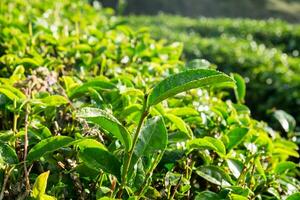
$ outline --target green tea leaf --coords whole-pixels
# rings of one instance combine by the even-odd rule
[[[38,59],[28,58],[23,58],[19,60],[18,64],[21,64],[27,67],[38,67],[42,65],[42,60]]]
[[[177,115],[169,114],[165,114],[164,116],[170,120],[179,130],[185,133],[186,133],[189,138],[192,138],[192,136],[190,132],[187,127],[186,123],[179,117],[175,116]]]
[[[297,166],[296,164],[290,161],[284,161],[279,163],[278,163],[275,168],[274,171],[277,174],[282,174],[289,170],[296,168]]]
[[[130,149],[132,144],[132,140],[130,135],[127,130],[114,116],[107,112],[103,110],[95,108],[88,107],[84,107],[86,108],[82,108],[77,114],[77,117],[83,118],[87,120],[87,121],[98,125],[103,129],[109,132],[114,135],[117,139],[119,139],[121,143],[125,146],[126,150]]]
[[[109,82],[104,79],[96,78],[98,79],[91,80],[87,82],[82,84],[82,85],[76,87],[70,91],[68,95],[70,99],[72,99],[85,94],[85,93],[89,92],[89,88],[104,90],[111,90],[117,88],[113,84]]]
[[[58,95],[54,95],[46,97],[42,99],[41,98],[42,103],[46,104],[48,106],[59,106],[65,104],[69,103],[68,102],[68,101],[65,97]]]
[[[244,79],[238,74],[234,73],[233,72],[232,77],[235,80],[236,84],[235,91],[235,95],[237,99],[238,102],[240,103],[244,103],[245,99],[246,91],[246,85]]]
[[[199,193],[198,193],[195,198],[195,200],[223,200],[223,198],[221,198],[219,194],[209,191],[204,191]]]
[[[287,197],[286,200],[299,200],[300,198],[300,192],[297,192]]]
[[[41,199],[41,196],[45,194],[47,185],[47,182],[50,171],[46,171],[48,172],[45,172],[41,174],[37,177],[35,182],[33,186],[32,193],[32,197],[36,198],[37,199]]]
[[[174,115],[179,116],[184,116],[199,115],[199,112],[196,110],[192,108],[186,107],[179,107],[177,108],[172,108],[167,110],[166,112],[167,112]]]
[[[27,157],[27,161],[30,162],[37,160],[45,154],[51,152],[52,152],[61,148],[64,147],[71,145],[74,141],[74,139],[70,137],[66,136],[53,136],[55,137],[48,138],[43,140],[38,143],[33,147],[30,150]]]
[[[80,160],[82,160],[85,165],[93,169],[100,170],[102,170],[106,172],[115,175],[119,180],[120,178],[120,174],[121,164],[119,160],[111,153],[105,149],[104,150],[103,146],[96,147],[93,145],[90,147],[86,147],[80,150],[79,155]]]
[[[248,197],[243,196],[235,194],[231,194],[230,196],[232,200],[248,200]]]
[[[21,91],[14,87],[7,85],[0,85],[0,93],[5,95],[8,98],[13,101],[16,100],[26,99],[26,97]]]
[[[154,153],[159,151],[163,151],[166,148],[168,141],[167,131],[162,117],[158,116],[157,116],[150,119],[148,119],[146,123],[142,129],[138,139],[138,141],[135,147],[134,152],[138,157],[145,156],[150,156]]]
[[[33,98],[32,103],[40,106],[60,106],[68,103],[68,101],[65,97],[58,95],[51,95],[53,96],[48,96],[44,98],[40,99],[34,99]]]
[[[155,86],[149,95],[148,101],[148,105],[151,106],[156,104],[164,100],[177,94],[191,89],[208,86],[214,86],[219,84],[226,83],[233,84],[234,82],[230,77],[218,71],[206,69],[195,69],[193,70],[188,70],[175,75],[169,77],[165,79]]]
[[[227,149],[230,150],[242,142],[243,138],[247,135],[248,131],[248,129],[246,128],[241,128],[237,127],[239,128],[235,128],[229,131],[227,134],[229,141],[229,143],[227,145]]]
[[[232,182],[231,178],[219,167],[215,166],[202,166],[198,168],[197,167],[196,172],[197,174],[208,181],[214,184],[222,186],[230,186]]]
[[[4,164],[11,164],[9,165],[17,164],[18,162],[18,158],[16,153],[14,149],[7,144],[3,143],[5,142],[0,141],[0,166]]]
[[[224,156],[226,154],[226,150],[224,145],[222,141],[219,139],[214,138],[210,137],[206,137],[202,138],[198,138],[190,140],[187,143],[187,148],[190,149],[209,149],[214,151],[220,155],[220,156]]]

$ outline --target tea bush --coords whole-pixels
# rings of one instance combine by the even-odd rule
[[[245,84],[243,78],[236,74],[227,75],[219,71],[214,70],[215,66],[203,61],[195,61],[185,65],[180,59],[183,46],[177,42],[169,44],[152,39],[147,32],[130,28],[117,18],[110,9],[101,9],[97,3],[92,7],[84,1],[28,0],[5,0],[0,2],[0,68],[0,189],[0,199],[204,199],[296,199],[300,196],[299,179],[298,147],[295,141],[295,122],[291,116],[281,110],[276,111],[275,116],[288,134],[284,138],[280,132],[272,129],[266,123],[253,119],[247,106],[243,105],[245,94]]]
[[[193,19],[160,15],[162,16],[154,17],[141,16],[137,17],[132,16],[126,21],[135,27],[148,27],[154,37],[158,39],[163,39],[167,38],[172,41],[180,41],[184,43],[184,59],[189,60],[200,58],[204,58],[217,65],[220,70],[228,72],[236,72],[247,78],[247,92],[246,103],[251,109],[255,117],[270,121],[269,113],[275,108],[285,110],[296,118],[298,123],[300,122],[299,114],[300,96],[299,90],[300,82],[299,77],[300,71],[299,44],[299,26],[289,24],[279,21],[231,20],[233,19]],[[282,53],[281,48],[282,48],[291,54]]]

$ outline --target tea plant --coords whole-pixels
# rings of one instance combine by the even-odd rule
[[[109,9],[102,9],[95,3],[93,7],[84,1],[71,1],[5,0],[1,2],[0,28],[0,44],[1,48],[0,59],[0,187],[0,199],[283,199],[296,200],[299,195],[299,163],[293,161],[299,158],[298,147],[289,137],[284,137],[265,123],[251,118],[250,110],[243,104],[246,92],[244,79],[237,74],[228,75],[214,69],[209,63],[195,61],[185,65],[179,58],[182,50],[182,45],[178,43],[169,44],[152,39],[147,32],[133,30],[113,15],[113,11]],[[294,135],[295,123],[293,118],[282,110],[276,110],[276,117],[283,127],[290,135]]]

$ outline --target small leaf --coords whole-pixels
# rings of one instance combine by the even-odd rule
[[[95,108],[88,107],[84,107],[86,108],[82,108],[77,114],[77,117],[83,118],[87,120],[87,121],[98,125],[103,129],[109,132],[114,135],[117,139],[119,139],[121,143],[125,146],[126,150],[130,150],[132,143],[131,137],[127,130],[114,116],[107,112],[103,110]]]
[[[236,86],[234,92],[235,90],[235,95],[237,99],[238,102],[240,103],[244,103],[244,101],[246,93],[246,85],[244,79],[238,74],[234,73],[233,72],[232,77],[235,81],[236,82]]]
[[[191,89],[208,86],[213,86],[224,83],[233,84],[234,82],[230,77],[218,71],[206,69],[195,69],[193,70],[188,70],[175,75],[169,77],[165,79],[156,85],[150,93],[148,100],[148,106],[152,106],[168,98],[177,94]]]
[[[64,104],[67,104],[68,102],[68,101],[65,97],[58,95],[51,95],[53,96],[48,96],[44,98],[40,99],[34,99],[31,101],[33,105],[34,104],[40,106],[60,106]]]
[[[58,95],[54,95],[46,97],[42,99],[41,98],[42,103],[46,104],[48,106],[59,106],[65,104],[69,103],[68,102],[68,101],[65,97]]]
[[[113,84],[109,82],[104,79],[96,78],[98,79],[91,80],[87,82],[82,84],[83,85],[78,86],[70,91],[69,94],[69,98],[72,99],[85,94],[87,92],[89,92],[89,88],[104,90],[111,90],[115,88],[117,88]]]
[[[50,171],[46,171],[48,172],[45,172],[41,174],[37,177],[35,182],[33,186],[32,195],[34,198],[41,199],[41,196],[45,194],[47,185],[47,181]]]
[[[229,141],[229,143],[227,145],[227,149],[230,150],[242,142],[243,138],[245,137],[248,132],[248,129],[246,128],[235,128],[231,130],[230,130],[227,134]]]
[[[282,174],[289,170],[296,168],[297,166],[296,164],[290,161],[284,161],[282,162],[277,164],[274,170],[275,173],[278,174]]]
[[[0,167],[3,164],[11,164],[9,165],[17,164],[18,162],[18,158],[16,153],[14,149],[8,145],[1,141],[0,142]]]
[[[224,186],[230,186],[232,181],[230,177],[220,168],[216,166],[202,166],[198,168],[197,167],[196,173],[203,178],[212,183],[217,185]]]
[[[170,120],[179,130],[185,133],[186,133],[189,138],[192,138],[192,135],[188,129],[186,124],[181,118],[176,116],[177,115],[169,114],[165,114],[164,116]]]
[[[55,137],[48,138],[43,140],[38,143],[32,148],[31,149],[28,154],[27,159],[28,162],[31,162],[38,159],[47,153],[52,152],[61,148],[64,147],[71,145],[74,141],[74,139],[70,137],[66,136],[53,136]]]
[[[224,145],[222,141],[218,139],[210,137],[205,137],[203,138],[198,138],[190,140],[187,143],[187,148],[190,149],[199,149],[197,148],[204,149],[208,149],[213,150],[221,156],[225,155],[226,154],[226,150]]]
[[[278,121],[281,125],[284,130],[288,133],[293,131],[294,130],[296,126],[296,122],[294,118],[289,114],[282,110],[277,110],[274,112],[274,116]]]
[[[192,108],[186,107],[179,107],[177,108],[172,108],[167,110],[166,112],[177,116],[184,116],[199,115],[199,112],[196,110]]]
[[[264,179],[265,181],[266,179],[265,171],[261,163],[260,158],[261,157],[258,157],[255,159],[255,163],[256,169],[259,173]]]
[[[230,194],[231,200],[248,200],[248,197],[243,196],[236,194]]]

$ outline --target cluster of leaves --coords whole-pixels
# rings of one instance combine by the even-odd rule
[[[84,1],[28,0],[0,1],[0,77],[0,199],[134,199],[146,198],[155,199],[298,199],[300,189],[298,164],[291,160],[299,158],[298,146],[289,139],[283,137],[265,123],[254,120],[250,115],[250,110],[243,104],[245,93],[245,85],[243,80],[237,73],[230,76],[215,70],[208,63],[196,61],[185,65],[179,60],[183,46],[178,43],[167,44],[150,39],[148,32],[134,31],[113,16],[113,11],[101,9],[97,3],[92,7]],[[294,132],[295,124],[291,117],[279,109],[276,116],[290,135]],[[234,91],[237,104],[232,102],[228,91]]]
[[[247,93],[246,102],[253,112],[254,116],[260,119],[270,121],[269,112],[275,108],[284,110],[291,114],[300,122],[299,112],[300,96],[300,80],[298,74],[300,73],[299,66],[300,62],[299,53],[299,27],[279,21],[263,21],[247,20],[225,19],[192,19],[162,15],[157,17],[153,17],[141,16],[137,17],[131,16],[127,21],[134,26],[148,27],[152,34],[158,39],[163,39],[167,38],[171,41],[180,41],[184,43],[184,57],[188,60],[203,58],[218,66],[220,70],[227,72],[235,72],[240,74],[247,79]],[[282,52],[281,48],[290,53],[288,54]]]

